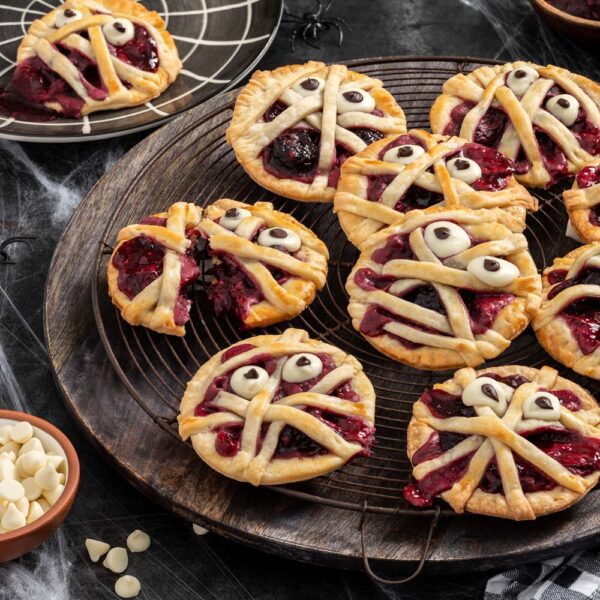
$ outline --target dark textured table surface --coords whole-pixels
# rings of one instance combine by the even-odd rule
[[[442,578],[422,577],[407,586],[392,588],[375,587],[364,574],[338,571],[293,562],[260,553],[209,534],[200,538],[192,533],[191,525],[157,507],[122,481],[118,475],[101,462],[90,444],[83,438],[64,407],[54,382],[43,339],[42,306],[45,280],[54,247],[72,212],[96,180],[147,134],[137,134],[111,140],[70,145],[29,145],[0,141],[0,240],[15,234],[30,234],[39,238],[30,249],[23,245],[10,248],[15,265],[0,265],[0,407],[30,411],[57,424],[74,442],[82,464],[81,486],[74,507],[63,527],[39,550],[25,558],[0,567],[0,600],[39,598],[57,600],[114,598],[114,575],[88,560],[82,543],[87,536],[122,546],[128,533],[137,528],[145,529],[154,540],[148,553],[133,555],[129,572],[142,579],[142,599],[232,600],[245,599],[321,600],[379,598],[434,599],[481,598],[488,574],[463,574]],[[600,61],[542,25],[525,0],[336,0],[330,14],[344,18],[353,29],[339,48],[333,31],[322,39],[320,51],[298,42],[295,54],[291,55],[288,38],[291,26],[285,24],[259,67],[265,68],[312,59],[331,61],[386,55],[454,55],[508,59],[517,58],[562,65],[598,79],[600,75]],[[292,11],[301,12],[313,4],[307,0],[287,0]]]

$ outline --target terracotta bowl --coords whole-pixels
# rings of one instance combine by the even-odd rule
[[[538,13],[552,28],[574,40],[574,41],[591,49],[595,49],[600,41],[600,21],[591,20],[575,16],[560,10],[553,6],[545,0],[530,0],[531,4]]]
[[[67,461],[67,468],[65,489],[55,504],[42,516],[31,524],[8,533],[0,534],[0,562],[5,562],[19,557],[29,552],[44,542],[62,523],[71,509],[79,483],[80,475],[80,467],[78,458],[74,447],[64,434],[54,426],[43,419],[24,413],[7,410],[0,410],[0,425],[15,423],[22,421],[28,421],[34,428],[35,435],[39,438],[45,450],[63,454]]]

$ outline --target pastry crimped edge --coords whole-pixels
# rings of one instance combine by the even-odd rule
[[[591,195],[598,198],[598,204],[600,204],[600,182],[593,185],[587,188],[579,188],[576,178],[571,189],[565,190],[562,195],[571,223],[576,232],[587,244],[596,241],[600,241],[600,227],[591,223],[589,218],[591,209],[587,196]],[[599,163],[595,163],[585,166],[592,166],[596,165]]]

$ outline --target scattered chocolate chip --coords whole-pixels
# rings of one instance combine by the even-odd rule
[[[498,261],[491,259],[484,259],[484,264],[483,262],[484,269],[491,272],[495,272],[499,270],[500,270],[500,264]]]
[[[568,99],[564,98],[559,98],[557,101],[557,105],[558,105],[563,108],[568,108],[570,107],[570,103]]]
[[[527,75],[526,71],[522,70],[523,69],[519,69],[514,72],[514,77],[519,78],[519,79],[524,77]]]
[[[124,33],[126,32],[126,28],[121,22],[117,21],[116,20],[113,24],[113,28],[120,33]]]
[[[467,160],[463,159],[457,159],[454,163],[455,168],[458,170],[465,170],[469,168],[471,163]]]
[[[408,157],[412,155],[413,155],[413,148],[407,145],[403,146],[399,146],[397,153],[398,157]]]
[[[288,233],[284,230],[280,228],[275,228],[270,231],[270,236],[274,238],[281,239],[286,238]]]
[[[254,368],[250,368],[243,376],[247,379],[258,379],[259,375],[257,370]]]
[[[238,209],[236,208],[230,208],[225,211],[224,215],[229,218],[236,218],[238,215]]]
[[[539,407],[543,409],[552,409],[552,404],[549,398],[545,397],[540,397],[535,400],[535,404]]]
[[[300,86],[304,89],[310,91],[316,90],[319,86],[319,81],[313,78],[309,78],[301,82]]]
[[[309,358],[305,356],[302,356],[298,358],[296,362],[296,365],[301,367],[303,366],[307,366],[311,364],[311,362]]]
[[[348,101],[352,103],[359,103],[363,101],[363,96],[360,92],[356,91],[350,91],[343,93],[343,97]]]
[[[447,227],[439,227],[435,229],[434,228],[434,233],[437,238],[441,240],[443,240],[449,238],[451,234],[450,229]]]
[[[75,11],[71,9],[67,8],[68,9],[65,9],[63,13],[65,17],[70,18],[75,17],[76,15]]]
[[[496,390],[493,385],[486,383],[481,386],[481,390],[484,395],[496,401],[500,401]]]

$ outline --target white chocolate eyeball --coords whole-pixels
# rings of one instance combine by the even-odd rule
[[[546,104],[545,108],[554,116],[562,122],[565,126],[569,127],[574,124],[577,119],[579,108],[579,102],[575,97],[568,94],[559,94],[549,99]]]
[[[464,388],[462,395],[462,401],[467,406],[472,406],[489,407],[495,412],[497,416],[502,417],[505,413],[508,405],[506,395],[504,390],[500,383],[489,377],[484,376],[475,379]]]
[[[104,542],[89,538],[85,540],[85,546],[88,552],[91,561],[95,563],[99,561],[100,557],[101,557],[109,551],[110,545]]]
[[[304,97],[320,93],[322,92],[326,82],[322,79],[323,78],[310,76],[297,82],[292,88],[295,92]]]
[[[424,240],[427,245],[438,258],[445,258],[455,255],[471,247],[471,241],[466,231],[456,224],[448,221],[440,221],[429,224],[424,231]]]
[[[337,103],[337,111],[339,115],[347,112],[363,112],[370,113],[375,109],[376,105],[375,99],[366,91],[359,89],[350,89],[338,92]]]
[[[135,576],[125,575],[116,580],[115,586],[115,593],[121,598],[127,599],[136,597],[141,590],[141,586],[140,582]]]
[[[83,15],[80,11],[70,8],[66,8],[66,9],[59,11],[56,17],[55,22],[55,27],[60,28],[66,25],[71,23],[82,19]]]
[[[282,378],[286,381],[292,383],[302,383],[320,375],[323,370],[323,364],[320,358],[314,354],[306,353],[292,355],[284,365],[282,372]]]
[[[494,287],[503,287],[515,281],[520,275],[519,269],[512,263],[506,260],[491,256],[480,256],[470,261],[465,269],[485,284]]]
[[[426,151],[421,146],[417,145],[406,144],[392,148],[385,153],[383,157],[384,161],[397,163],[407,165],[414,161]]]
[[[269,378],[267,371],[261,367],[249,365],[236,369],[233,373],[230,380],[230,384],[235,394],[249,400],[262,390]]]
[[[447,161],[446,166],[451,177],[461,180],[469,185],[480,179],[482,175],[482,171],[479,165],[473,160],[460,156]]]
[[[135,553],[143,552],[147,550],[151,545],[151,541],[150,536],[146,533],[140,530],[134,530],[128,537],[126,542],[128,548],[130,552]]]
[[[261,232],[257,240],[259,245],[270,247],[275,246],[282,246],[289,252],[293,253],[299,250],[302,243],[300,237],[290,229],[276,227],[266,229]]]
[[[220,217],[219,221],[219,225],[231,231],[235,230],[244,219],[251,216],[251,212],[246,209],[234,207],[226,210],[222,217]]]
[[[506,84],[518,98],[522,97],[529,88],[533,82],[539,78],[539,73],[531,67],[523,66],[510,72],[507,77]]]
[[[123,46],[134,38],[135,34],[135,26],[130,20],[123,18],[117,18],[107,22],[101,27],[105,38],[108,43],[114,46]]]
[[[116,573],[122,573],[128,568],[128,557],[126,549],[121,547],[113,547],[107,554],[105,559],[102,564],[106,568]]]
[[[523,417],[528,418],[549,421],[558,421],[560,417],[560,403],[558,398],[554,395],[548,392],[541,391],[534,394],[525,400],[523,406]]]

